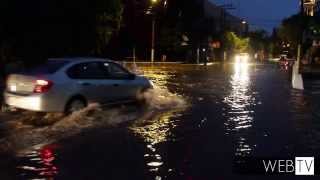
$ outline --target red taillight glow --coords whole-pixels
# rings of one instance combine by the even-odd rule
[[[35,86],[34,88],[34,92],[37,93],[43,93],[49,91],[53,84],[51,81],[45,80],[36,80]]]

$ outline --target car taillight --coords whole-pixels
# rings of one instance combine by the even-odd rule
[[[49,91],[53,84],[51,81],[45,80],[36,80],[35,86],[34,88],[34,92],[37,93],[43,93]]]

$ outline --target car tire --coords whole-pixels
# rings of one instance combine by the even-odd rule
[[[86,101],[84,99],[80,98],[73,98],[67,103],[65,111],[66,114],[72,114],[74,112],[84,109],[87,105]]]
[[[4,104],[2,104],[1,107],[1,112],[5,113],[10,112],[10,107],[8,105]]]

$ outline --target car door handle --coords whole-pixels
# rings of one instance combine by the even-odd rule
[[[118,87],[120,85],[118,84],[113,84],[113,86]]]

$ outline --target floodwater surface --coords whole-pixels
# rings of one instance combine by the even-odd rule
[[[273,65],[249,64],[215,64],[211,66],[203,66],[176,64],[157,64],[151,65],[139,64],[135,70],[151,79],[157,88],[144,93],[148,103],[142,106],[137,104],[120,105],[115,107],[101,107],[97,104],[92,104],[87,108],[66,117],[56,114],[39,115],[27,112],[0,113],[0,179],[76,179],[153,180],[175,179],[196,180],[223,179],[255,179],[255,176],[249,174],[243,175],[234,170],[235,160],[240,159],[265,157],[276,158],[274,157],[291,158],[297,156],[319,156],[320,150],[320,81],[306,81],[306,91],[293,90],[290,85],[289,72],[279,69]],[[274,179],[274,176],[261,176],[262,179]],[[286,176],[278,179],[294,179]]]

